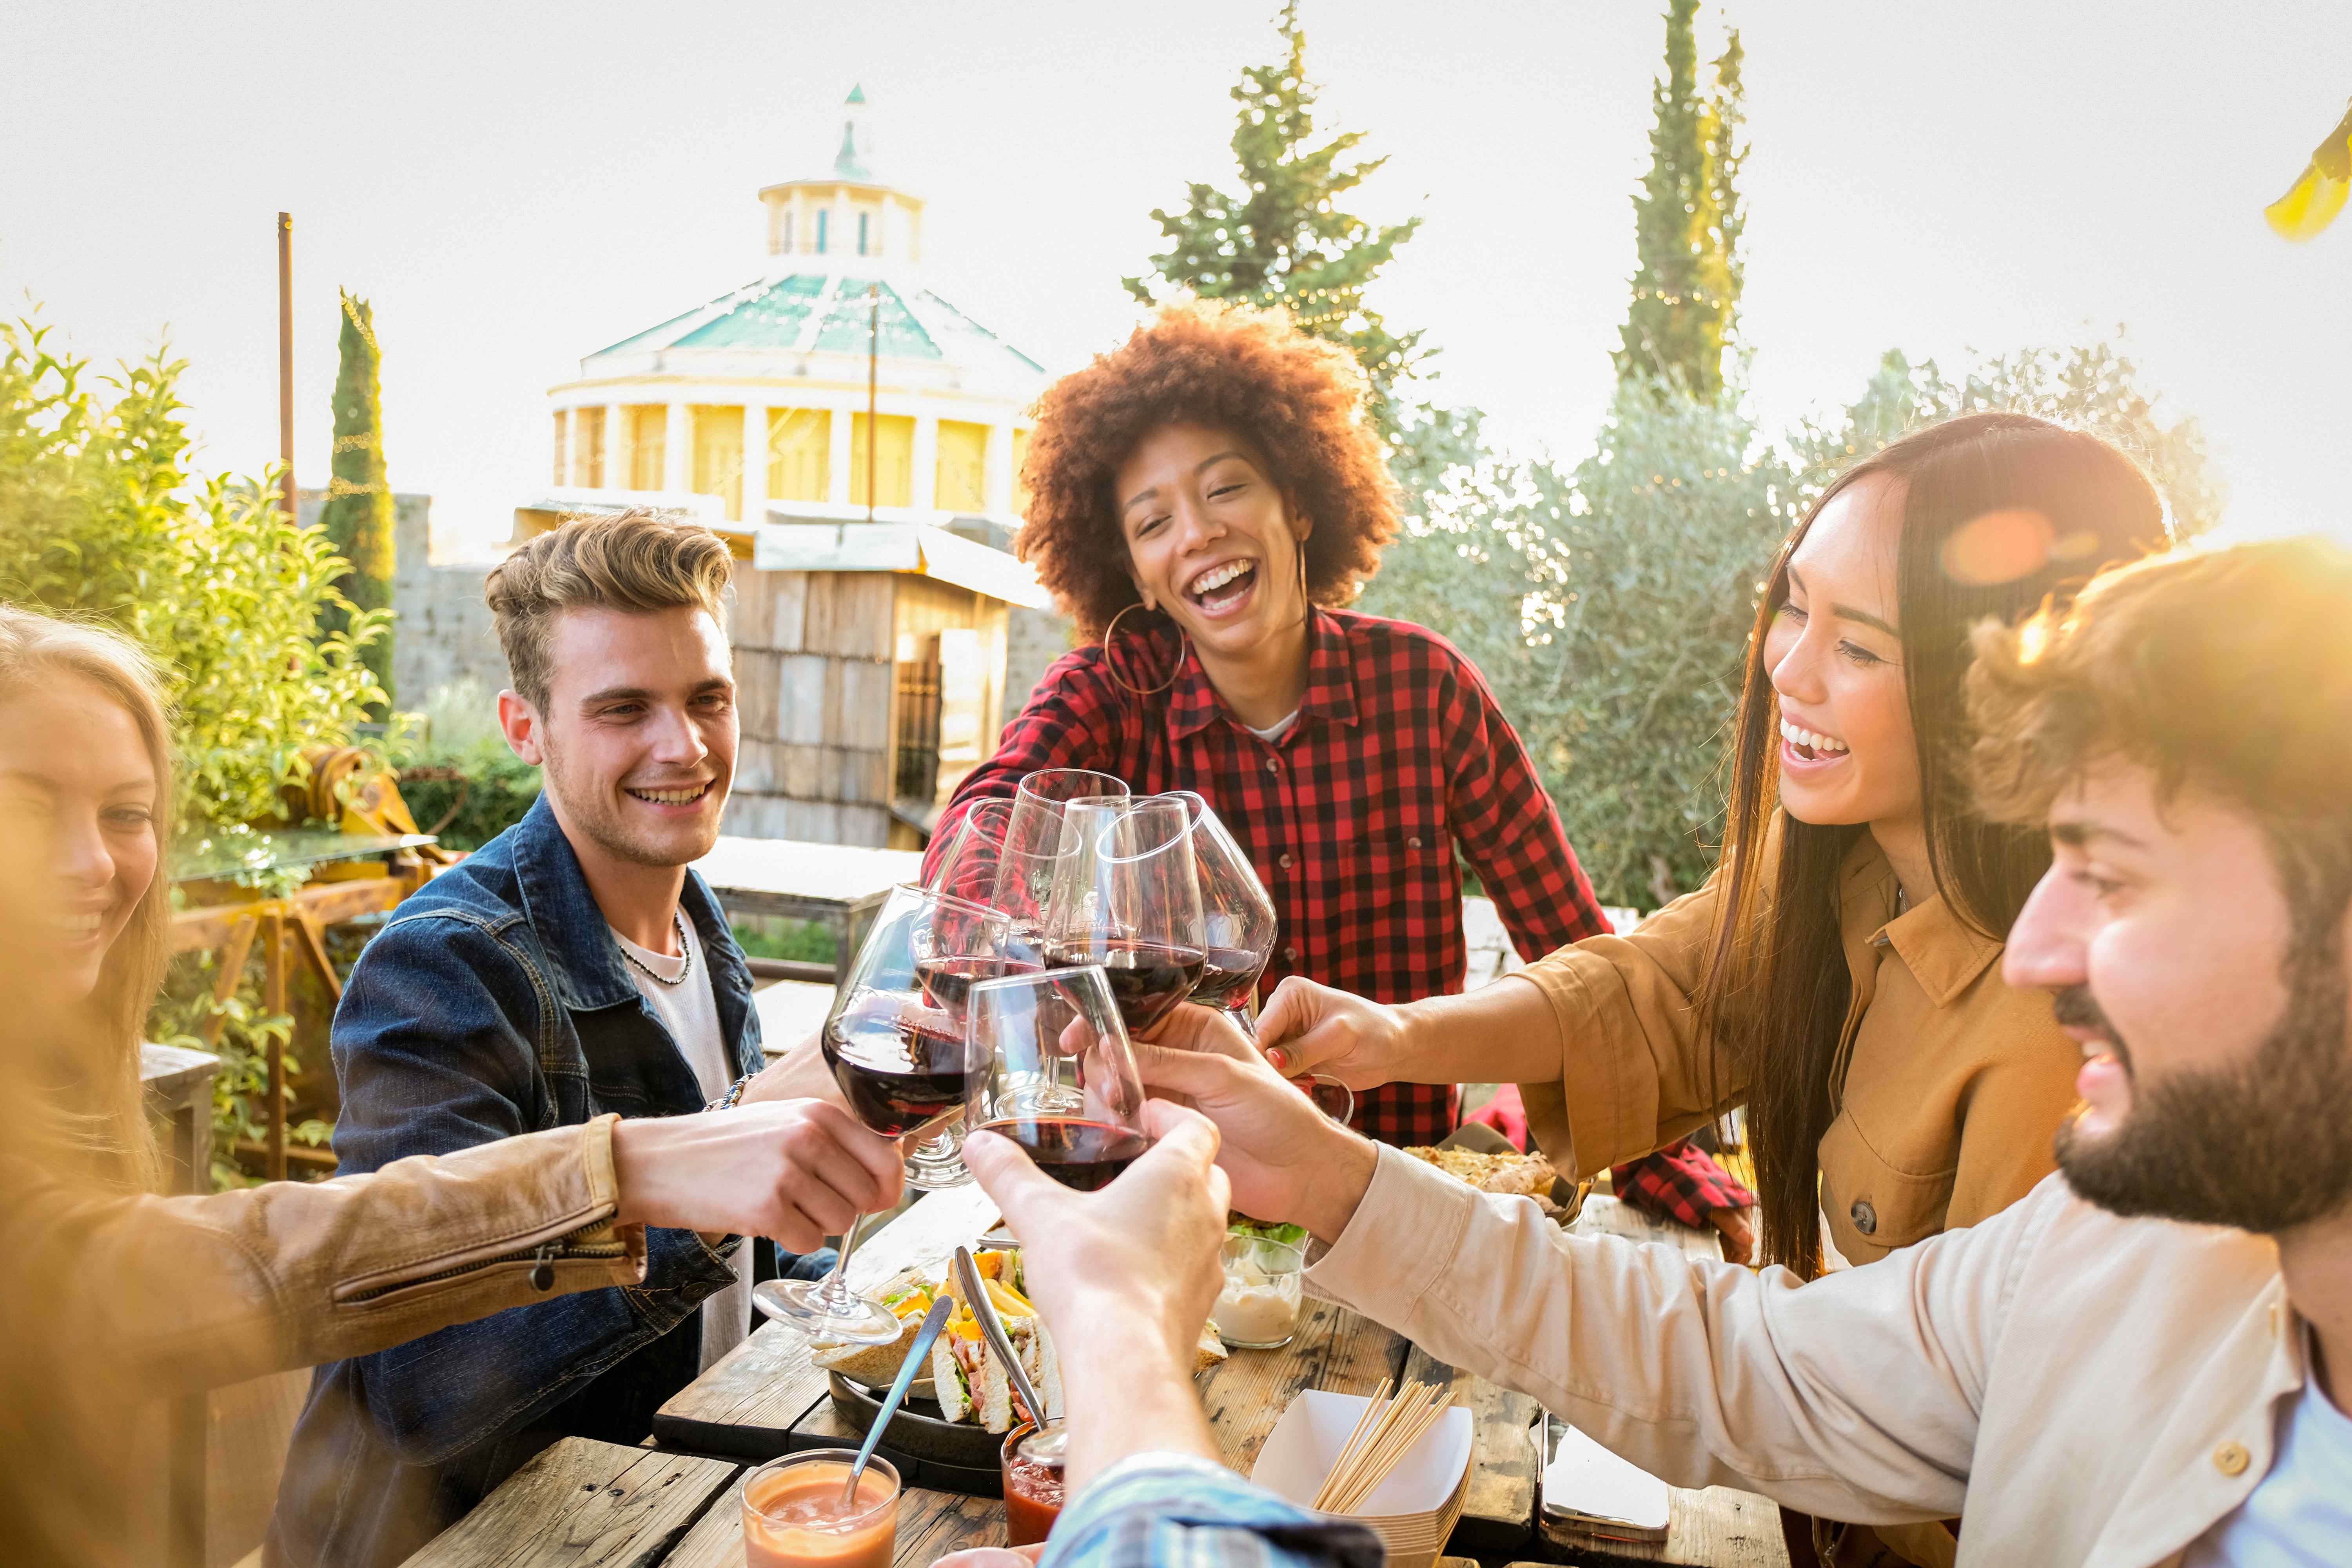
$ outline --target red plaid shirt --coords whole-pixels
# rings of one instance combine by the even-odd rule
[[[1519,741],[1475,667],[1440,636],[1421,626],[1348,612],[1317,610],[1311,621],[1307,683],[1296,725],[1276,742],[1261,742],[1225,709],[1190,646],[1166,626],[1076,650],[1052,666],[992,758],[959,786],[931,840],[941,847],[972,800],[1010,795],[1031,770],[1079,766],[1118,775],[1140,794],[1191,788],[1211,802],[1251,858],[1278,911],[1280,931],[1260,994],[1293,973],[1383,1003],[1461,991],[1466,968],[1459,856],[1475,870],[1522,956],[1533,957],[1610,929]],[[1459,1091],[1454,1085],[1392,1084],[1359,1095],[1355,1123],[1369,1134],[1398,1144],[1433,1143],[1459,1123]]]

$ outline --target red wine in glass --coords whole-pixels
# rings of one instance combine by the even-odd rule
[[[1121,938],[1051,944],[1045,955],[1049,967],[1070,968],[1091,964],[1101,965],[1123,1021],[1130,1034],[1147,1031],[1190,994],[1201,978],[1206,955],[1202,949]]]
[[[962,1108],[965,1096],[964,1043],[959,1035],[947,1032],[942,1023],[901,1016],[887,1021],[865,1019],[855,1035],[845,1035],[837,1023],[825,1029],[820,1048],[851,1110],[866,1128],[884,1137],[900,1137]]]
[[[1203,1005],[1227,1011],[1239,1006],[1254,989],[1267,962],[1266,958],[1245,949],[1209,948],[1199,976],[1191,994],[1191,1000]]]
[[[1076,1118],[1041,1117],[996,1120],[984,1123],[982,1129],[1007,1137],[1021,1146],[1043,1173],[1076,1191],[1092,1192],[1106,1186],[1151,1145],[1145,1134],[1106,1122]]]
[[[958,1021],[965,1016],[970,990],[976,983],[1009,975],[1037,973],[1043,965],[1023,959],[991,956],[951,956],[922,959],[916,966],[919,982],[930,1004]]]

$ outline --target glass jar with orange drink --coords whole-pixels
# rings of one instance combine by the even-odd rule
[[[854,1496],[845,1506],[842,1495],[856,1454],[846,1449],[817,1449],[787,1455],[756,1468],[747,1476],[740,1490],[746,1568],[890,1568],[895,1551],[896,1521],[901,1482],[896,1468],[879,1457],[869,1459]]]

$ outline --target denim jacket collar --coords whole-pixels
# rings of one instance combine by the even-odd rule
[[[525,917],[532,930],[559,1000],[572,1011],[586,1011],[642,1003],[641,993],[625,965],[607,921],[590,889],[575,852],[543,793],[512,831],[511,853]],[[709,969],[720,1023],[739,1074],[757,1069],[761,1054],[742,1038],[752,984],[722,909],[700,875],[688,868],[681,893],[681,910],[695,925]]]

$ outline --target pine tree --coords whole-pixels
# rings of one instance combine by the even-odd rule
[[[330,489],[321,521],[336,551],[352,564],[338,586],[359,610],[391,608],[395,563],[394,504],[387,483],[381,441],[380,356],[370,304],[343,292],[339,371],[332,402],[334,437]],[[392,637],[389,631],[366,648],[365,660],[388,695],[392,693]]]
[[[1341,210],[1336,200],[1381,167],[1384,157],[1342,163],[1365,139],[1360,131],[1316,137],[1314,110],[1319,89],[1306,77],[1306,41],[1294,0],[1275,19],[1286,45],[1284,55],[1268,64],[1247,68],[1231,95],[1242,107],[1232,145],[1242,180],[1239,195],[1199,183],[1189,185],[1189,207],[1182,212],[1152,211],[1171,247],[1150,258],[1150,274],[1123,280],[1138,301],[1154,305],[1177,289],[1288,309],[1304,331],[1349,348],[1372,383],[1381,428],[1397,435],[1391,405],[1395,383],[1431,353],[1420,348],[1420,331],[1396,335],[1363,301],[1364,289],[1417,227],[1420,219],[1378,227]]]
[[[1615,361],[1621,379],[1654,377],[1676,384],[1692,395],[1712,400],[1723,387],[1723,353],[1732,336],[1744,270],[1738,248],[1743,217],[1735,183],[1743,155],[1742,48],[1736,30],[1715,65],[1715,90],[1710,98],[1700,98],[1693,24],[1698,0],[1672,0],[1667,23],[1664,79],[1654,87],[1653,163],[1635,204],[1638,266],[1633,283],[1633,300]]]

